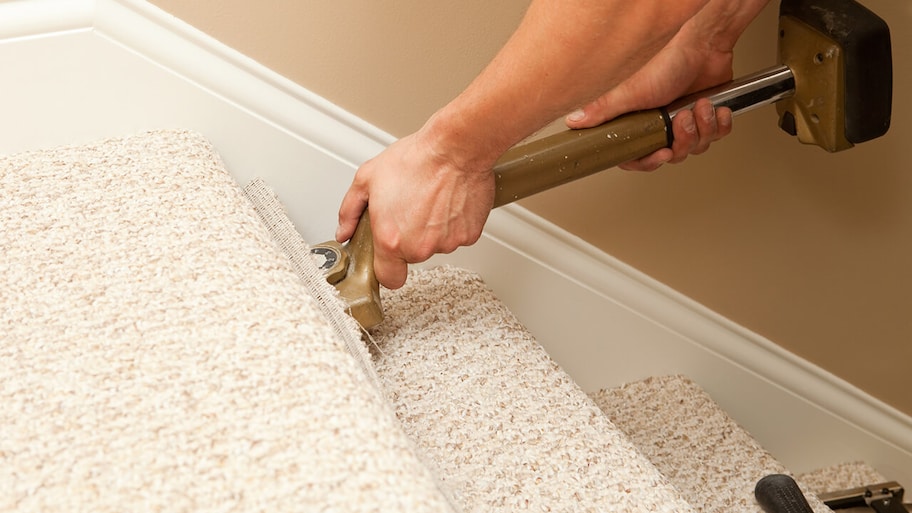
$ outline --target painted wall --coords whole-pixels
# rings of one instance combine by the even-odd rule
[[[773,107],[747,114],[735,120],[735,133],[704,155],[652,173],[606,172],[523,201],[527,208],[720,313],[847,380],[906,413],[912,414],[912,374],[907,369],[912,357],[912,179],[902,145],[912,137],[910,98],[903,93],[912,83],[912,35],[912,3],[889,0],[862,1],[886,20],[892,26],[895,82],[893,125],[888,136],[835,155],[797,143],[778,129]],[[456,95],[487,62],[519,22],[528,0],[443,2],[338,0],[334,2],[271,0],[252,2],[237,0],[151,0],[160,7],[394,135],[402,136],[419,127],[434,110]],[[736,74],[744,74],[775,64],[776,2],[772,3],[743,37],[737,49]]]

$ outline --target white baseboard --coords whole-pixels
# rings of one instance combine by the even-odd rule
[[[392,141],[392,137],[148,4],[138,0],[19,0],[0,2],[0,62],[4,63],[0,100],[0,152],[7,153],[165,127],[191,128],[209,137],[241,184],[259,175],[278,191],[304,237],[319,243],[334,232],[336,208],[357,164],[372,156]],[[865,460],[893,479],[912,483],[912,420],[847,383],[720,316],[513,204],[494,211],[479,244],[433,260],[476,270],[585,390],[592,390],[655,374],[684,373],[693,378],[786,465],[796,472],[843,461]]]
[[[846,461],[866,461],[892,479],[909,482],[912,477],[912,419],[833,375],[697,303],[523,209],[504,209],[493,212],[484,239],[475,247],[461,250],[454,256],[434,257],[438,261],[475,269],[583,388],[590,391],[654,375],[682,373],[695,380],[787,467],[798,473]]]

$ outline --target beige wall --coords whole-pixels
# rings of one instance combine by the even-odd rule
[[[908,62],[912,61],[912,2],[891,0],[867,0],[862,2],[887,20],[893,33],[895,85],[893,125],[888,136],[834,156],[796,142],[777,129],[775,109],[767,108],[736,119],[735,133],[704,155],[653,173],[606,172],[523,201],[523,205],[626,262],[912,415],[912,199],[912,175],[903,146],[912,140],[912,105],[907,94],[912,78]],[[433,111],[460,91],[502,44],[519,21],[528,0],[442,2],[337,0],[333,2],[270,0],[255,2],[236,0],[152,0],[161,7],[379,127],[400,136],[418,128]],[[737,51],[736,75],[775,64],[776,1],[744,35]]]

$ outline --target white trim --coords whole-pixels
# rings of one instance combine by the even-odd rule
[[[99,34],[127,47],[156,63],[167,63],[168,69],[188,79],[208,91],[256,115],[308,143],[353,165],[375,154],[393,139],[390,135],[365,123],[358,118],[244,55],[222,44],[182,21],[146,2],[135,0],[98,0],[99,7],[94,26]],[[353,146],[349,138],[357,134],[360,144]]]
[[[739,325],[616,259],[540,217],[522,208],[510,204],[502,215],[492,217],[487,233],[503,244],[512,247],[576,284],[620,305],[741,367],[873,435],[885,441],[912,456],[912,418],[832,374],[786,350],[767,339]]]
[[[28,37],[36,35],[45,35],[76,30],[82,30],[90,28],[96,12],[94,2],[85,0],[62,1],[58,0],[11,0],[0,4],[0,10],[3,14],[0,18],[0,34],[4,40],[8,40]]]
[[[552,353],[587,388],[612,385],[612,380],[651,370],[685,372],[699,381],[779,458],[802,468],[854,458],[867,460],[895,479],[912,481],[912,419],[815,366],[709,310],[514,204],[493,212],[481,243],[433,261],[451,262],[477,270]],[[101,42],[129,51],[136,59],[161,71],[162,83],[220,100],[205,107],[217,110],[238,125],[215,131],[214,142],[240,180],[263,174],[255,153],[263,148],[245,148],[247,139],[275,142],[267,151],[286,153],[273,157],[274,176],[263,176],[270,185],[283,184],[288,192],[279,191],[287,202],[333,206],[333,198],[295,197],[301,181],[320,182],[321,192],[344,189],[356,165],[377,153],[394,138],[149,4],[138,0],[10,0],[0,3],[0,46],[25,39],[91,31]],[[591,334],[605,331],[603,319],[578,313],[580,303],[614,320],[651,355],[642,362],[586,361],[591,346],[574,346],[567,341],[592,339]],[[302,154],[318,154],[329,157],[338,165],[323,174],[293,168]],[[528,298],[528,283],[549,284],[559,296],[546,301]],[[328,233],[331,214],[317,222],[311,211],[291,215],[297,222],[306,219]],[[211,128],[208,112],[173,118]],[[68,119],[66,112],[54,111],[55,121],[84,130],[84,119]],[[104,119],[115,132],[134,125],[134,120]],[[828,447],[826,439],[813,439],[813,433],[824,433],[852,448]],[[789,408],[781,418],[756,413],[770,406]],[[11,135],[16,127],[0,127],[0,141]],[[756,408],[738,403],[745,396],[759,404]],[[31,142],[51,145],[69,141],[45,139]],[[615,348],[633,355],[642,347]],[[830,448],[836,460],[826,462]],[[563,355],[576,352],[574,362]]]
[[[479,248],[463,249],[450,256],[435,257],[434,262],[456,264],[477,270],[562,366],[589,392],[653,374],[683,373],[701,384],[729,413],[791,470],[801,472],[845,461],[865,460],[893,479],[912,483],[912,418],[850,384],[701,305],[519,206],[509,205],[493,211]],[[539,286],[550,287],[559,297],[546,297],[537,293]]]

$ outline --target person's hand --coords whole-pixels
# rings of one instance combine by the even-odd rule
[[[661,149],[645,157],[620,164],[619,168],[632,171],[652,171],[666,163],[677,163],[682,162],[690,155],[697,155],[706,152],[712,143],[730,134],[732,130],[732,111],[726,107],[714,108],[711,102],[706,99],[700,99],[695,104],[692,110],[685,110],[678,113],[673,120],[672,125],[674,140],[671,147]]]
[[[398,141],[359,168],[341,204],[336,238],[340,243],[350,238],[364,209],[369,206],[374,246],[374,269],[377,280],[385,287],[393,289],[403,286],[407,275],[407,264],[425,261],[436,253],[450,253],[460,246],[472,244],[478,240],[493,204],[494,192],[494,178],[489,165],[460,164],[451,160],[453,153],[438,152],[424,132],[420,131]]]
[[[576,129],[596,126],[625,113],[664,106],[681,97],[732,79],[732,49],[713,47],[704,36],[705,27],[698,16],[686,24],[668,44],[634,75],[592,102],[568,116],[565,120],[568,127]],[[640,159],[621,164],[620,168],[630,170],[651,171],[666,163],[677,163],[685,160],[688,155],[704,153],[712,143],[728,135],[732,128],[732,115],[729,108],[714,109],[711,103],[705,99],[697,102],[692,110],[681,111],[673,120],[674,142],[672,147],[662,149]]]

